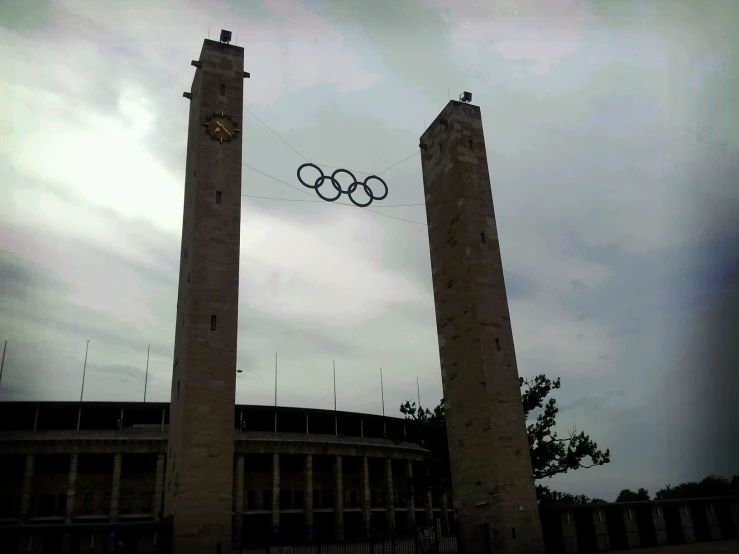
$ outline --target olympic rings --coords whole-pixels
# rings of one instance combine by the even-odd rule
[[[315,190],[318,196],[325,201],[332,202],[338,200],[342,194],[346,194],[354,205],[358,207],[366,207],[370,205],[373,200],[383,200],[388,194],[388,188],[386,183],[378,176],[369,176],[362,182],[357,181],[356,177],[349,171],[345,169],[337,169],[330,176],[326,176],[323,172],[317,165],[310,163],[305,163],[298,168],[297,175],[299,182],[304,186]],[[306,167],[311,167],[318,171],[320,175],[316,179],[312,185],[305,182],[301,176],[301,171]],[[375,196],[368,183],[372,179],[379,181],[384,188],[384,193],[380,196]],[[336,176],[341,173],[345,173],[351,177],[352,181],[347,190],[343,190]],[[366,203],[362,203],[355,200],[352,195],[361,186],[369,198]],[[320,188],[326,181],[330,182],[336,194],[335,196],[324,196],[321,192]]]

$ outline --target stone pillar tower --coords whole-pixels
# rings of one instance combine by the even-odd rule
[[[519,385],[512,332],[497,233],[481,118],[480,107],[451,100],[421,137],[421,152],[443,389],[445,401],[455,510],[458,517],[462,553],[467,554],[488,554],[493,552],[541,554],[544,550]]]
[[[196,69],[190,93],[182,94],[190,100],[181,254],[165,492],[164,515],[173,522],[173,554],[228,552],[231,548],[234,453],[234,421],[237,338],[241,203],[242,143],[240,132],[243,112],[244,66],[244,49],[230,44],[230,31],[221,31],[221,42],[205,39],[199,60],[191,62]]]

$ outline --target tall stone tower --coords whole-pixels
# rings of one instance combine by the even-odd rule
[[[231,32],[221,31],[221,42],[205,39],[199,60],[191,62],[196,68],[191,91],[184,94],[190,103],[179,285],[170,414],[164,516],[173,519],[173,554],[227,552],[231,549],[234,446],[234,420],[238,309],[242,158],[240,130],[243,112],[244,49],[228,44]]]
[[[460,529],[461,551],[465,554],[487,554],[493,552],[538,554],[544,552],[524,416],[489,176],[480,110],[477,106],[451,100],[421,137],[421,152],[443,389],[445,397],[454,500]]]

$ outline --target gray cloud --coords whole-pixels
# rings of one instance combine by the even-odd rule
[[[448,55],[449,39],[447,27],[439,13],[433,7],[414,0],[381,0],[372,4],[343,0],[322,3],[322,12],[342,24],[359,28],[370,41],[381,57],[384,65],[397,75],[417,93],[440,106],[447,98],[447,87],[457,87],[452,92],[455,98],[461,91],[455,90],[467,84],[467,77]],[[429,123],[433,117],[430,113]]]
[[[560,428],[578,425],[613,453],[611,465],[553,480],[562,490],[612,498],[622,487],[656,487],[735,467],[710,458],[733,435],[705,405],[727,403],[719,393],[735,385],[727,370],[711,383],[700,375],[731,360],[731,254],[738,229],[735,216],[739,111],[731,96],[736,89],[735,40],[729,32],[737,7],[694,9],[656,1],[651,12],[632,12],[636,4],[592,3],[593,27],[567,27],[550,12],[523,15],[511,32],[511,21],[472,11],[469,3],[428,3],[364,3],[209,5],[183,3],[146,21],[120,3],[93,12],[75,1],[53,6],[42,2],[0,6],[9,67],[0,77],[0,101],[12,106],[0,119],[13,138],[0,147],[0,235],[0,328],[9,343],[2,388],[8,398],[77,399],[81,382],[86,340],[90,342],[85,398],[138,399],[142,395],[147,345],[151,343],[148,399],[167,400],[170,390],[187,113],[187,91],[205,30],[227,20],[247,51],[246,106],[311,161],[370,172],[382,170],[416,150],[422,129],[454,94],[468,88],[482,109],[498,226],[521,374],[562,376]],[[336,359],[338,408],[380,413],[379,367],[383,368],[387,414],[417,395],[416,376],[424,406],[442,397],[426,228],[349,207],[244,198],[238,365],[237,401],[271,405],[274,397],[274,352],[278,352],[278,402],[283,405],[333,407],[332,361]],[[244,124],[244,162],[298,187],[295,171],[304,160],[247,113]],[[423,224],[424,206],[384,209],[383,205],[423,203],[419,158],[415,157],[384,174],[391,191],[376,211]],[[306,200],[315,199],[244,167],[244,194]],[[537,31],[553,40],[538,47],[526,27],[536,28],[536,15],[550,19]],[[33,135],[22,121],[38,113]]]

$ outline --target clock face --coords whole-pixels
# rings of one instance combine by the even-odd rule
[[[222,112],[214,112],[206,118],[206,122],[202,124],[205,126],[208,133],[212,138],[222,143],[231,141],[236,139],[241,131],[237,128],[236,123],[233,117]]]

